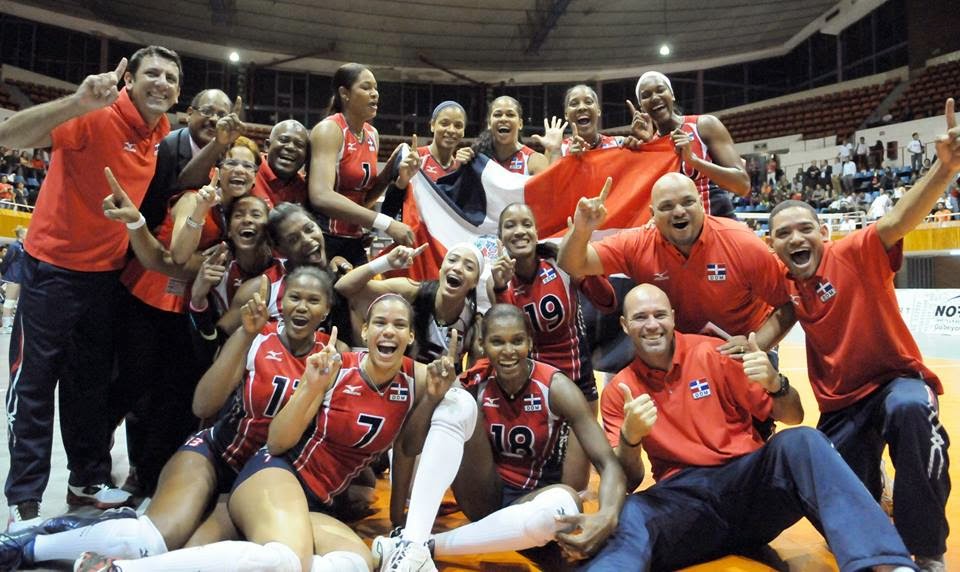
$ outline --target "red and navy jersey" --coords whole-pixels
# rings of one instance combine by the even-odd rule
[[[456,160],[452,160],[449,166],[445,168],[440,164],[432,154],[429,146],[422,146],[417,149],[418,154],[423,160],[421,166],[421,170],[430,180],[435,182],[440,178],[454,172],[460,167],[460,163]]]
[[[523,145],[518,151],[503,161],[498,161],[498,163],[510,172],[526,175],[530,175],[528,165],[529,157],[536,152],[530,147]]]
[[[592,370],[584,325],[576,290],[569,275],[560,269],[553,260],[540,257],[533,282],[527,283],[515,275],[504,292],[496,295],[497,302],[512,304],[522,309],[529,318],[534,329],[534,348],[530,354],[530,358],[547,363],[559,369],[577,383],[582,379],[592,379]]]
[[[405,356],[401,370],[388,384],[375,387],[364,378],[360,365],[367,352],[350,352],[342,354],[342,366],[337,379],[328,390],[312,427],[307,430],[299,444],[286,454],[303,483],[325,504],[347,487],[354,477],[384,451],[392,446],[412,408],[415,398],[414,361]]]
[[[682,117],[682,122],[679,129],[685,133],[689,134],[691,138],[691,150],[693,154],[705,161],[712,162],[706,142],[700,136],[697,125],[700,116],[696,115],[687,115]],[[680,170],[694,181],[702,197],[705,212],[710,213],[710,188],[711,182],[707,176],[694,168],[685,164],[681,157]]]
[[[266,275],[272,284],[281,283],[286,273],[285,268],[285,259],[275,258],[265,270],[253,275],[245,273],[239,265],[236,260],[231,260],[224,275],[221,280],[212,290],[214,301],[220,315],[228,310],[237,291],[243,283],[262,274]],[[279,311],[277,315],[271,314],[274,319],[279,319]]]
[[[235,392],[232,406],[215,424],[211,431],[213,445],[225,462],[238,471],[266,443],[270,421],[280,410],[295,390],[305,369],[307,357],[323,348],[330,338],[325,334],[317,331],[314,335],[314,347],[302,356],[294,356],[281,342],[282,323],[269,322],[253,341],[247,355],[244,381]]]
[[[366,194],[371,187],[377,175],[378,137],[377,132],[369,123],[364,123],[362,129],[362,138],[358,139],[356,135],[349,127],[342,113],[338,113],[328,118],[339,126],[343,134],[343,142],[338,153],[337,175],[334,190],[357,204],[363,204]],[[362,236],[364,231],[362,226],[336,219],[329,218],[318,212],[318,218],[324,231],[335,236],[356,238]]]
[[[487,434],[490,441],[498,473],[503,482],[515,487],[531,490],[554,483],[545,481],[544,469],[552,455],[564,420],[550,409],[550,387],[555,374],[560,373],[557,368],[541,362],[530,360],[531,368],[530,378],[522,390],[512,397],[504,392],[496,380],[496,373],[485,357],[478,361],[474,368],[464,374],[468,388],[475,393]]]
[[[589,150],[619,148],[623,146],[623,138],[618,136],[613,136],[602,134],[600,134],[599,142]],[[563,139],[560,150],[562,157],[569,155],[569,150],[573,139],[569,137]]]

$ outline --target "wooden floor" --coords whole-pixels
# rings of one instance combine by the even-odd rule
[[[835,562],[818,532],[807,521],[801,521],[772,542],[762,561],[739,556],[730,556],[688,569],[699,571],[723,570],[740,571],[786,570],[808,572],[819,572],[837,569]],[[960,339],[953,338],[939,344],[939,355],[951,357],[931,357],[922,340],[918,340],[926,356],[926,363],[940,376],[946,391],[940,402],[943,423],[954,436],[960,434],[960,350]],[[791,378],[792,384],[800,391],[806,413],[806,424],[813,426],[818,416],[816,405],[806,379],[804,351],[800,341],[793,334],[781,347],[781,370]],[[513,552],[437,561],[438,567],[445,571],[465,571],[518,572],[538,569],[523,557]],[[53,469],[42,507],[43,516],[51,516],[65,512],[66,462],[57,428],[54,446]],[[388,484],[382,480],[378,485],[376,507],[380,509],[376,514],[360,522],[356,527],[361,536],[371,539],[378,534],[386,533],[390,528],[387,512]],[[114,476],[120,482],[126,474],[125,438],[119,430],[114,450]],[[960,534],[956,533],[948,541],[947,568],[960,570]],[[8,335],[0,339],[0,390],[5,395],[7,386],[6,349]],[[948,504],[948,518],[955,529],[960,522],[960,496],[953,494]],[[461,512],[438,519],[437,530],[445,530],[466,522]],[[6,447],[0,447],[0,474],[5,478],[10,463]],[[960,468],[955,464],[950,471],[953,482],[960,482]],[[599,479],[594,474],[590,487],[594,497]],[[587,501],[587,511],[596,507],[596,501]],[[640,488],[650,486],[653,482],[648,478]],[[0,509],[6,517],[6,504],[1,504]]]

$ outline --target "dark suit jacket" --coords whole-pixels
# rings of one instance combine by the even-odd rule
[[[170,198],[183,190],[176,184],[179,175],[191,159],[193,153],[188,128],[182,128],[169,133],[159,144],[156,170],[140,209],[146,219],[148,228],[152,229],[162,223],[166,215]]]

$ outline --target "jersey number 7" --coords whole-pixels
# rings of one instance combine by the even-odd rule
[[[363,448],[373,441],[381,431],[385,418],[364,413],[359,413],[357,420],[358,424],[367,428],[366,432],[353,446],[353,448]]]

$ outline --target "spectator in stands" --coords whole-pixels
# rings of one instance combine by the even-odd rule
[[[36,149],[31,159],[30,163],[34,178],[36,178],[41,184],[45,174],[47,165],[44,156],[43,151],[39,149]]]
[[[750,177],[751,183],[751,189],[755,190],[759,189],[761,182],[761,171],[759,162],[755,156],[751,156],[747,163],[747,171]]]
[[[897,179],[896,175],[892,171],[891,167],[887,166],[884,169],[880,178],[880,185],[881,189],[888,191],[892,191],[896,185]]]
[[[921,141],[918,132],[913,132],[911,141],[907,144],[907,150],[910,154],[911,160],[911,169],[913,173],[919,173],[922,166],[924,150],[924,146]]]
[[[831,179],[833,175],[834,170],[830,163],[827,159],[822,159],[820,166],[820,182],[825,189],[831,186]]]
[[[923,161],[919,176],[923,176],[924,175],[930,170],[931,166],[931,160],[928,158],[924,158]]]
[[[870,149],[870,168],[877,169],[881,169],[883,164],[884,154],[884,144],[881,140],[877,140],[875,144]]]
[[[946,205],[945,201],[939,201],[936,205],[932,212],[933,217],[935,222],[946,222],[950,220],[952,216],[952,212]]]
[[[13,201],[14,193],[14,189],[13,185],[9,183],[7,175],[0,175],[0,200],[6,200]]]
[[[837,158],[840,164],[844,164],[847,160],[852,158],[853,148],[852,144],[849,139],[845,142],[838,143],[837,152]]]
[[[14,531],[41,523],[40,502],[49,477],[53,430],[55,388],[59,388],[60,423],[70,471],[68,504],[94,504],[102,508],[124,504],[130,496],[112,485],[106,388],[113,372],[114,322],[115,303],[121,287],[117,274],[126,262],[128,231],[103,216],[102,198],[112,194],[103,171],[108,165],[137,206],[141,203],[155,169],[158,144],[170,130],[166,112],[178,101],[182,68],[178,54],[166,48],[152,45],[137,51],[128,62],[124,57],[114,71],[87,76],[72,95],[19,111],[0,124],[0,143],[22,148],[53,147],[52,166],[40,195],[25,246],[27,264],[23,290],[11,340],[10,379],[18,380],[8,388],[7,404],[10,462],[5,491],[10,512],[9,530]],[[125,86],[118,90],[117,85],[122,78]]]
[[[891,196],[891,192],[887,190],[882,190],[872,202],[867,212],[867,216],[868,220],[877,220],[886,214],[893,206],[893,202]]]
[[[23,274],[25,266],[23,243],[27,235],[28,228],[18,225],[15,230],[15,240],[10,245],[0,264],[0,268],[5,286],[5,297],[2,307],[2,321],[0,321],[0,334],[8,334],[12,333],[13,320],[17,307],[21,284],[25,278]]]
[[[218,121],[230,114],[231,104],[228,95],[218,89],[207,89],[199,92],[192,100],[187,110],[187,127],[173,131],[163,139],[158,149],[156,170],[140,209],[146,219],[149,228],[154,229],[165,219],[171,197],[185,189],[197,189],[209,180],[209,169],[203,174],[205,179],[189,186],[180,180],[181,175],[193,156],[199,152],[216,137]]]
[[[31,190],[25,187],[25,183],[22,181],[16,184],[14,191],[14,200],[17,204],[26,206],[35,204],[39,188]],[[27,209],[17,209],[20,210],[29,210]]]
[[[857,167],[853,160],[848,158],[842,165],[841,178],[843,192],[850,193],[854,191],[854,178],[857,173]]]
[[[865,141],[865,137],[861,137],[855,148],[856,167],[860,170],[864,170],[868,168],[868,164],[869,148]]]
[[[766,182],[772,186],[776,186],[783,175],[783,171],[780,169],[779,162],[775,154],[771,156],[766,165]]]
[[[955,182],[951,189],[949,189],[946,199],[946,205],[950,208],[951,212],[956,213],[960,213],[960,189]]]
[[[809,203],[817,209],[823,208],[829,204],[829,195],[826,189],[824,189],[821,183],[817,183],[812,193],[811,192]]]
[[[803,185],[811,189],[814,189],[821,179],[821,173],[820,168],[814,160],[806,170]]]

